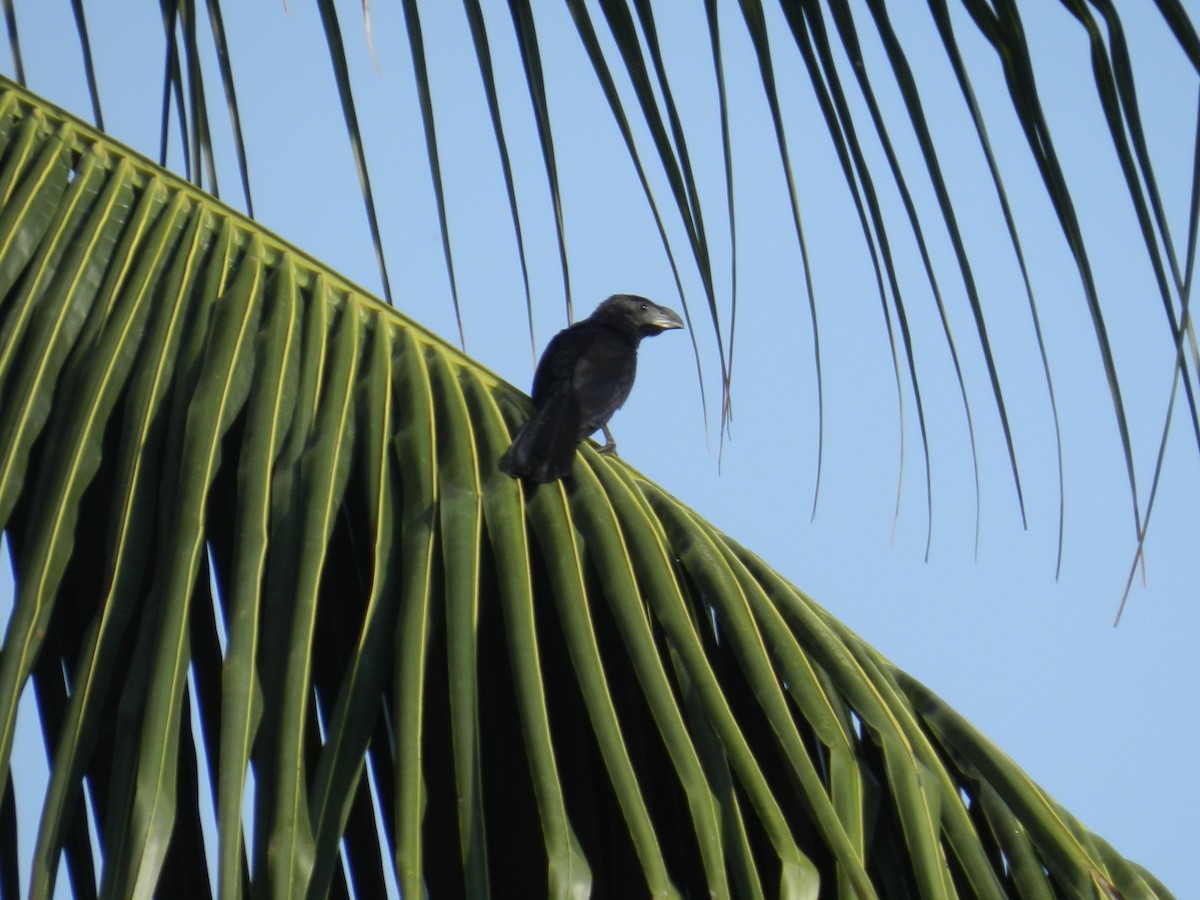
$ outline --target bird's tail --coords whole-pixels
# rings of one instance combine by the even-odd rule
[[[578,415],[568,408],[574,403],[568,397],[554,395],[520,428],[508,450],[503,454],[498,463],[500,470],[513,477],[544,483],[562,479],[570,472],[579,440]]]

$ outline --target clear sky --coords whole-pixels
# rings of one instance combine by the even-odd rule
[[[864,139],[875,159],[914,335],[932,455],[933,529],[927,563],[924,467],[911,388],[904,388],[903,429],[878,291],[861,232],[804,72],[777,12],[775,55],[818,309],[825,393],[824,457],[817,515],[810,519],[816,473],[817,415],[813,343],[804,278],[774,136],[740,13],[722,4],[738,199],[737,314],[731,431],[719,454],[716,355],[703,294],[648,141],[639,144],[660,197],[700,347],[708,396],[706,432],[690,338],[675,332],[644,344],[635,394],[611,424],[623,457],[767,561],[970,719],[1084,823],[1183,897],[1199,896],[1196,749],[1200,734],[1196,526],[1200,497],[1200,455],[1186,414],[1174,422],[1147,547],[1146,582],[1136,582],[1120,628],[1111,627],[1135,548],[1132,506],[1111,404],[1079,279],[1012,113],[995,57],[963,15],[955,18],[1018,222],[1050,356],[1065,455],[1065,540],[1061,578],[1055,580],[1059,492],[1053,422],[1024,288],[965,108],[926,13],[904,4],[903,32],[968,248],[1010,414],[1028,519],[1023,530],[998,418],[962,285],[909,129],[893,114],[891,127],[922,216],[967,385],[979,458],[982,516],[976,556],[974,475],[962,401],[936,307],[874,140]],[[265,225],[375,293],[380,284],[316,12],[295,0],[286,14],[279,4],[226,4],[227,28],[248,143],[256,215]],[[1096,98],[1083,30],[1057,4],[1021,3],[1049,121],[1082,221],[1129,409],[1143,509],[1171,386],[1166,322]],[[473,54],[458,4],[422,4],[467,352],[526,390],[534,367],[509,215]],[[564,202],[573,298],[580,315],[612,291],[633,291],[680,308],[671,270],[621,140],[594,81],[579,75],[582,52],[565,6],[537,7]],[[397,307],[453,341],[457,338],[399,4],[371,4],[377,68],[370,59],[357,2],[339,3]],[[1127,20],[1145,123],[1177,246],[1185,243],[1198,78],[1149,9]],[[715,86],[700,4],[676,5],[659,30],[702,194],[726,336],[731,272]],[[551,210],[505,9],[488,18],[531,267],[538,349],[566,320]],[[157,154],[160,59],[156,4],[89,6],[107,130],[149,155]],[[17,5],[30,88],[84,116],[89,116],[67,3]],[[860,19],[869,72],[889,110],[896,95],[864,14]],[[240,206],[235,168],[223,169],[222,196]],[[900,516],[893,517],[903,447]],[[220,105],[219,83],[211,80],[209,104]]]

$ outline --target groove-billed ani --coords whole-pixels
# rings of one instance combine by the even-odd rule
[[[642,338],[684,326],[677,313],[639,296],[618,294],[608,298],[587,318],[559,332],[548,344],[536,368],[532,387],[533,415],[518,431],[509,450],[499,459],[499,468],[511,477],[546,483],[564,477],[571,470],[577,444],[598,429],[603,429],[606,441],[601,453],[615,453],[616,446],[606,424],[629,396],[636,373],[637,349]]]

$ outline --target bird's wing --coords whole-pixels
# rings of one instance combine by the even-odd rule
[[[561,478],[568,474],[573,463],[578,442],[579,412],[570,392],[561,384],[521,427],[508,450],[499,461],[500,470],[511,476],[545,483]]]
[[[572,393],[579,410],[581,439],[607,423],[616,410],[622,406],[630,394],[636,374],[637,343],[625,335],[604,328],[603,333],[596,335],[576,361],[572,375]]]
[[[596,337],[597,327],[584,320],[561,331],[547,343],[534,374],[531,394],[535,407],[539,407],[546,402],[557,387],[570,384],[574,380],[577,363]]]

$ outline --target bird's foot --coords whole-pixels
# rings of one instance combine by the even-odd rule
[[[604,445],[598,449],[598,454],[606,456],[616,456],[617,445],[612,435],[607,426],[602,426],[602,430],[606,441]]]

